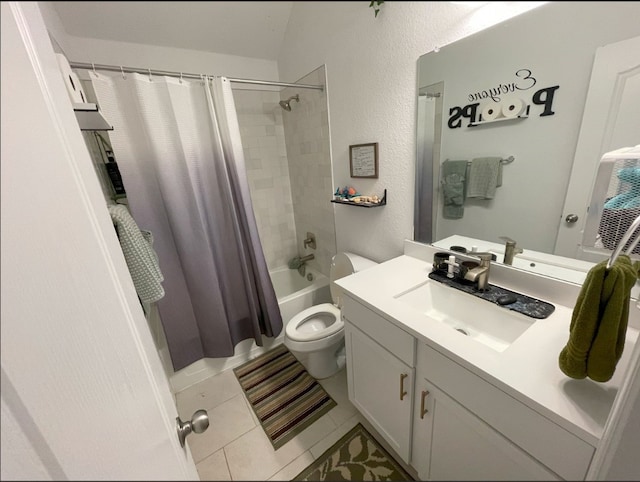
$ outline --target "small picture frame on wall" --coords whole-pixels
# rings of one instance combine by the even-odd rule
[[[378,142],[374,143],[370,143],[354,145],[349,146],[350,151],[349,155],[350,159],[350,177],[355,178],[378,178]]]

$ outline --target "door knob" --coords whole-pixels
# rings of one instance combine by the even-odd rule
[[[190,421],[184,422],[178,416],[176,419],[178,436],[182,447],[184,447],[186,436],[193,432],[196,433],[203,433],[209,426],[209,420],[207,411],[202,409],[196,411],[193,415]]]
[[[572,224],[578,221],[579,217],[575,214],[568,214],[565,219],[566,223],[571,224]]]

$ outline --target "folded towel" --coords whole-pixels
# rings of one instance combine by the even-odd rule
[[[473,198],[494,199],[496,188],[502,185],[502,158],[498,157],[484,157],[482,158],[476,158],[472,159],[469,171],[469,176],[467,190],[467,198]]]
[[[576,302],[571,319],[569,341],[559,355],[559,366],[563,373],[572,378],[581,379],[588,377],[595,381],[606,382],[612,377],[623,350],[628,321],[630,296],[630,292],[638,277],[639,262],[633,263],[627,255],[620,255],[610,269],[606,269],[607,261],[600,262],[589,271]]]
[[[463,217],[464,211],[464,203],[466,196],[466,174],[468,161],[464,160],[451,160],[447,159],[442,163],[441,170],[441,181],[444,198],[443,211],[443,217],[447,219],[458,219]]]
[[[153,237],[150,232],[140,230],[125,205],[110,205],[108,209],[117,231],[122,250],[136,291],[141,301],[148,303],[156,302],[163,297],[165,293],[161,283],[164,279],[159,267],[158,257],[152,247]]]

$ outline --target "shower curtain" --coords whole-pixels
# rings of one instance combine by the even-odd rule
[[[260,243],[250,197],[238,124],[230,83],[226,78],[203,78],[197,81],[133,74],[117,75],[89,72],[98,104],[105,117],[114,127],[109,136],[123,179],[131,212],[138,225],[154,234],[154,245],[164,277],[165,297],[157,302],[174,369],[178,370],[204,357],[225,357],[233,355],[235,344],[252,337],[258,346],[262,346],[262,336],[276,337],[282,329],[281,316]]]

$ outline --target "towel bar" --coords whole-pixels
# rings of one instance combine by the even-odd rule
[[[618,243],[616,247],[612,253],[607,264],[607,269],[611,268],[619,256],[622,252],[624,247],[629,240],[633,235],[640,225],[640,215],[632,223]],[[626,253],[630,253],[633,251],[640,241],[640,235],[638,235],[631,244],[628,249]]]
[[[514,156],[509,156],[509,157],[501,159],[500,162],[500,163],[504,165],[509,164],[515,160]],[[472,161],[467,161],[467,165],[469,165],[469,167],[472,163]]]

